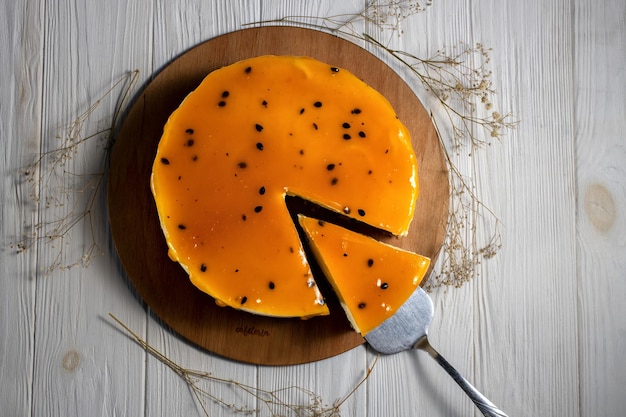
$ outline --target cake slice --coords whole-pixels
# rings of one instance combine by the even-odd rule
[[[421,282],[431,262],[428,258],[381,242],[331,223],[300,215],[298,220],[307,237],[310,247],[326,278],[334,290],[353,328],[363,336],[389,318],[409,297]]]

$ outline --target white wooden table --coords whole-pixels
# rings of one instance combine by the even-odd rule
[[[479,264],[479,275],[460,288],[440,287],[433,292],[435,315],[430,341],[471,381],[510,416],[624,416],[626,400],[626,222],[626,2],[613,0],[597,3],[579,0],[461,2],[436,0],[426,11],[404,20],[402,36],[389,36],[392,46],[426,56],[443,46],[479,42],[494,48],[491,57],[498,107],[512,111],[520,121],[518,128],[471,157],[457,157],[459,166],[472,173],[482,199],[501,219],[502,248],[496,256]],[[312,391],[330,405],[356,385],[376,356],[364,346],[335,357],[305,365],[277,367],[247,365],[216,357],[181,340],[154,317],[133,290],[115,256],[106,225],[106,196],[100,192],[90,213],[101,252],[88,267],[46,269],[60,256],[60,265],[72,264],[92,240],[89,223],[81,223],[62,242],[39,241],[21,254],[15,245],[38,224],[49,224],[68,215],[77,182],[62,203],[31,200],[28,178],[38,178],[45,170],[26,175],[20,171],[39,155],[58,148],[69,124],[104,96],[80,128],[84,137],[109,126],[122,87],[105,94],[127,71],[140,70],[134,94],[173,58],[202,41],[241,28],[242,24],[286,16],[327,16],[361,11],[364,1],[334,2],[195,0],[174,1],[2,0],[0,11],[0,173],[0,221],[2,248],[0,252],[0,416],[140,416],[204,415],[184,380],[142,349],[109,318],[111,312],[177,364],[267,390],[296,386]],[[431,359],[419,351],[380,358],[366,382],[340,408],[343,416],[467,416],[479,413],[453,382]],[[101,143],[78,147],[78,153],[67,164],[66,184],[74,173],[98,165],[104,151]],[[263,410],[258,415],[269,415],[261,403],[236,388],[211,382],[205,387],[228,403]],[[218,403],[206,404],[210,415],[236,415]],[[292,391],[280,395],[287,401],[307,403],[307,398]],[[36,191],[44,195],[53,187],[38,181]],[[386,35],[370,25],[370,33]]]

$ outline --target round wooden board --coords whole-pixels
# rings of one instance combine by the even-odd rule
[[[264,27],[238,31],[212,39],[184,53],[161,71],[136,99],[117,137],[110,163],[110,176],[108,186],[108,202],[110,226],[118,254],[132,283],[150,308],[168,325],[184,338],[209,351],[238,361],[267,365],[281,365],[305,363],[330,357],[362,344],[365,340],[352,330],[336,300],[330,297],[331,315],[307,320],[267,318],[216,306],[212,298],[196,289],[180,266],[168,258],[167,250],[149,185],[152,164],[164,125],[169,115],[209,72],[242,59],[267,54],[309,56],[350,71],[387,97],[410,132],[419,164],[420,194],[411,230],[407,237],[393,240],[394,244],[435,259],[443,242],[448,212],[449,192],[445,158],[428,114],[413,92],[394,71],[367,51],[352,43],[322,32],[294,27]]]

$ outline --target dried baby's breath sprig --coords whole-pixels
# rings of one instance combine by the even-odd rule
[[[471,177],[467,178],[460,172],[452,161],[448,153],[444,153],[446,157],[448,168],[450,192],[450,209],[444,242],[442,248],[442,258],[439,263],[440,267],[427,281],[425,285],[425,290],[431,290],[442,285],[459,287],[477,275],[477,268],[482,259],[488,259],[496,255],[502,246],[500,230],[500,222],[495,213],[484,204],[476,195],[476,187]],[[479,243],[478,226],[481,223],[491,223],[492,227],[486,243]],[[442,140],[437,124],[433,117],[433,122],[440,141]]]
[[[264,411],[273,417],[341,417],[341,407],[361,386],[370,376],[378,358],[368,367],[365,375],[345,396],[338,399],[329,405],[324,402],[321,396],[310,390],[296,386],[290,386],[274,390],[267,390],[242,383],[232,379],[222,378],[214,375],[209,372],[194,370],[183,367],[152,346],[114,315],[110,313],[110,317],[130,335],[140,347],[170,369],[185,382],[190,389],[203,412],[208,417],[209,415],[209,403],[215,404],[233,413],[246,415],[257,414],[263,411],[234,404],[223,399],[205,386],[212,384],[214,388],[221,386],[226,386],[241,394],[246,395],[255,400],[264,407]],[[297,396],[304,396],[305,402],[300,403],[287,401],[282,398]]]
[[[296,15],[284,16],[280,18],[261,21],[243,25],[242,26],[276,24],[285,24],[302,26],[327,31],[335,34],[362,39],[362,26],[368,24],[401,36],[403,32],[402,25],[407,18],[424,11],[432,4],[431,0],[420,1],[408,0],[372,0],[360,12],[339,14],[330,16],[320,17]]]
[[[97,226],[94,220],[94,212],[104,180],[107,157],[113,132],[139,74],[138,69],[124,75],[108,89],[105,93],[68,125],[60,129],[56,137],[60,144],[57,148],[40,154],[33,162],[19,172],[30,189],[29,195],[37,210],[41,220],[31,227],[31,232],[25,233],[20,241],[12,243],[19,253],[29,251],[36,243],[43,243],[56,250],[54,258],[45,269],[45,273],[77,266],[87,267],[101,251],[97,238]],[[85,126],[100,105],[120,88],[122,90],[110,123],[104,128],[89,134],[84,134]],[[79,225],[87,227],[87,234],[91,237],[77,257],[67,260],[63,250],[69,245],[73,233]],[[85,156],[92,147],[96,148],[94,166],[85,167],[75,161],[78,155]]]
[[[368,34],[363,34],[364,39],[382,49],[407,68],[420,80],[427,93],[431,93],[441,105],[441,109],[448,121],[452,134],[452,147],[457,152],[469,148],[470,153],[491,143],[495,139],[499,139],[506,131],[516,127],[517,122],[510,113],[501,114],[493,108],[493,98],[495,91],[492,80],[492,72],[488,67],[491,49],[486,47],[481,43],[470,45],[462,43],[453,48],[440,48],[431,57],[425,59],[408,52],[389,48]]]

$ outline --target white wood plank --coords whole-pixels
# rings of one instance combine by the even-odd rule
[[[626,347],[626,281],[623,276],[626,269],[626,164],[626,142],[624,136],[626,129],[625,73],[626,51],[626,26],[624,22],[626,6],[622,1],[599,7],[576,0],[574,9],[576,50],[574,71],[577,157],[577,229],[579,264],[578,284],[579,314],[579,328],[578,341],[580,352],[581,416],[621,416],[626,405],[624,390],[626,386],[626,362],[620,359]]]
[[[476,28],[495,42],[496,51],[504,55],[494,64],[506,69],[499,83],[512,99],[510,104],[521,121],[518,129],[476,160],[481,188],[502,219],[504,248],[495,260],[484,264],[475,294],[476,316],[475,320],[476,384],[490,388],[491,397],[512,415],[578,415],[579,388],[576,307],[577,296],[575,231],[574,226],[576,197],[573,190],[576,181],[574,129],[573,125],[572,24],[569,13],[571,2],[564,1],[535,4],[508,2],[504,8],[497,2],[484,5],[500,15],[476,14]]]
[[[25,177],[19,174],[20,169],[30,163],[32,157],[39,151],[43,62],[41,56],[44,33],[42,29],[42,1],[24,3],[4,2],[0,9],[0,38],[5,47],[0,48],[0,88],[3,98],[0,108],[0,147],[3,151],[0,161],[0,170],[2,177],[0,184],[0,241],[2,245],[0,252],[0,370],[0,402],[4,413],[11,415],[30,415],[33,397],[32,387],[34,360],[34,326],[35,284],[33,274],[37,254],[32,251],[20,254],[14,244],[21,241],[25,234],[30,234],[37,217],[32,214],[32,206],[28,204],[30,191]]]
[[[101,415],[144,414],[144,402],[145,354],[134,342],[112,325],[107,313],[112,312],[141,334],[145,334],[145,313],[121,274],[106,227],[106,195],[103,187],[96,199],[92,212],[95,240],[103,253],[87,268],[58,269],[46,274],[44,269],[55,262],[59,253],[61,265],[71,264],[81,257],[83,248],[92,241],[89,223],[81,223],[69,233],[64,242],[44,243],[39,246],[35,319],[34,373],[32,415],[94,416]],[[117,53],[126,47],[128,52],[146,50],[151,35],[150,2],[106,4],[80,1],[55,2],[46,3],[44,27],[46,35],[43,53],[44,77],[42,152],[49,152],[62,145],[66,127],[95,102],[127,71],[137,68],[144,70],[149,62],[149,54]],[[65,168],[68,172],[59,178],[67,187],[74,187],[73,181],[104,170],[105,140],[101,137],[80,146]],[[82,125],[81,136],[85,137],[109,126],[122,90],[118,89],[99,104]],[[72,211],[72,199],[65,201],[63,192],[53,191],[49,195],[61,198],[62,204],[40,205],[40,218],[46,224],[65,217]],[[67,196],[79,195],[74,188]],[[50,167],[49,160],[43,167],[44,171]]]

